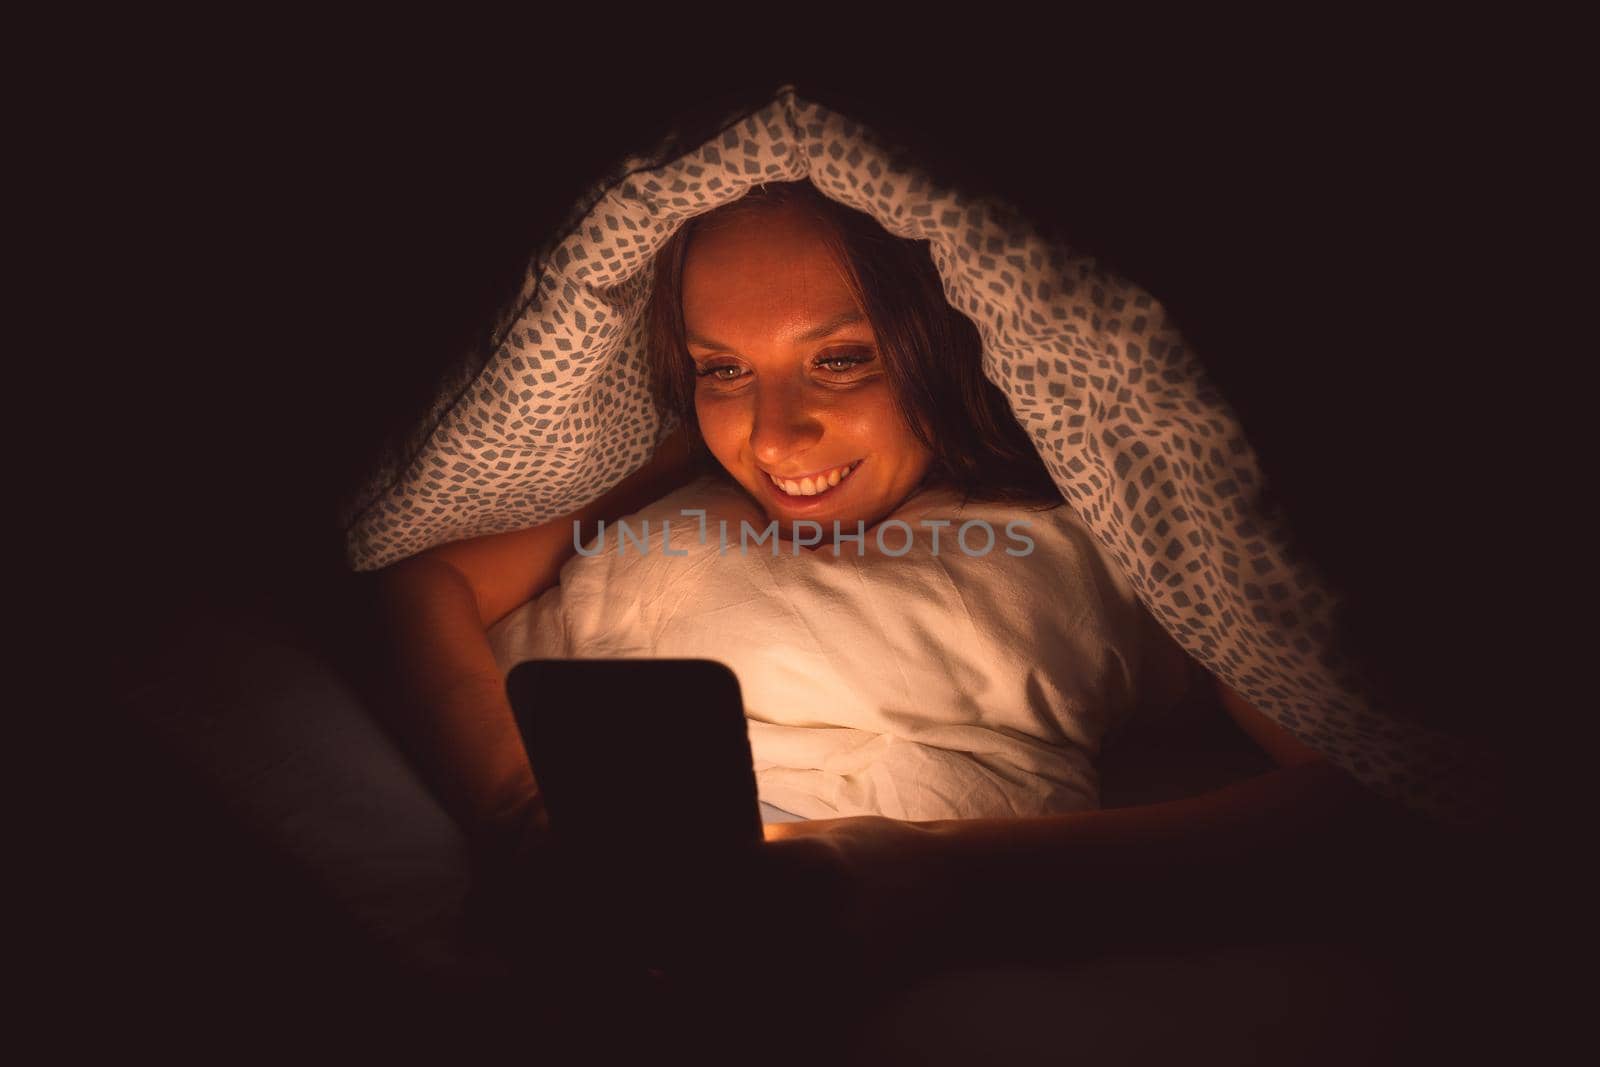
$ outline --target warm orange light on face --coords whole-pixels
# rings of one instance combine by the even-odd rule
[[[707,448],[768,516],[789,534],[796,519],[818,522],[829,542],[835,520],[843,532],[855,533],[858,521],[870,528],[904,502],[920,483],[933,457],[901,418],[888,382],[876,336],[825,240],[821,225],[799,209],[779,208],[744,214],[694,233],[686,251],[683,273],[684,325],[696,371],[695,411]]]

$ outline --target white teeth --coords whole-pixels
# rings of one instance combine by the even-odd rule
[[[783,480],[768,474],[775,485],[788,495],[797,496],[812,496],[837,485],[851,474],[858,462],[834,469],[825,474],[803,479],[798,482],[791,480]]]

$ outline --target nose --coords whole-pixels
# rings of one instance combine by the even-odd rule
[[[781,468],[787,466],[792,458],[805,454],[821,437],[823,427],[807,400],[804,384],[793,380],[777,381],[769,379],[756,385],[755,408],[751,429],[750,446],[757,461],[768,468]]]

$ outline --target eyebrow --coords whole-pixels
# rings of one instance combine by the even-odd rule
[[[859,324],[868,321],[857,307],[839,313],[798,335],[795,339],[796,343],[808,343],[825,338],[847,326]],[[731,346],[691,333],[686,333],[685,344],[731,350]]]

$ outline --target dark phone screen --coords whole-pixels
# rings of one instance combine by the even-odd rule
[[[581,853],[649,863],[652,851],[670,849],[675,862],[697,854],[726,857],[762,843],[762,830],[751,751],[737,677],[726,665],[706,659],[570,659],[524,661],[513,668],[507,679],[508,693],[534,773],[540,784],[552,833],[561,845]]]

